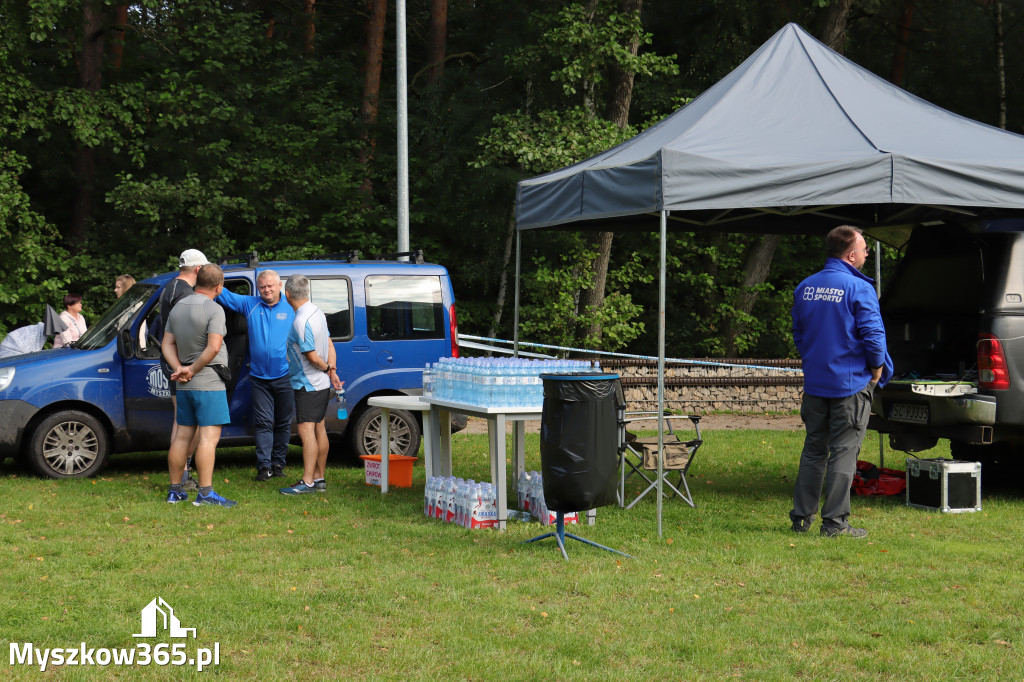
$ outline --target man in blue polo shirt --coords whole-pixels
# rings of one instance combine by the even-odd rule
[[[823,269],[800,283],[795,290],[792,317],[793,338],[803,361],[804,385],[801,413],[806,432],[794,493],[794,506],[790,514],[793,531],[801,533],[808,531],[818,509],[824,487],[820,534],[824,536],[866,537],[868,531],[849,526],[851,483],[856,471],[856,462],[865,434],[875,387],[886,383],[892,375],[893,365],[887,352],[885,332],[873,281],[860,272],[869,253],[860,230],[849,225],[833,228],[826,238],[827,260]]]
[[[281,294],[282,282],[277,273],[268,269],[259,273],[256,282],[259,296],[246,296],[223,290],[216,300],[227,308],[245,316],[247,321],[250,357],[250,368],[258,481],[266,481],[273,477],[283,477],[294,407],[294,399],[290,381],[287,354],[287,340],[294,318],[294,311]]]

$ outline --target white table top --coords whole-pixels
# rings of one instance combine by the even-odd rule
[[[372,406],[393,409],[399,409],[425,411],[430,410],[430,404],[420,396],[398,395],[388,395],[384,396],[375,396],[368,399],[367,403]]]
[[[453,412],[482,415],[484,416],[497,414],[514,415],[540,415],[542,412],[542,406],[508,407],[502,407],[486,406],[462,403],[439,399],[431,397],[422,399],[431,405],[447,408]]]

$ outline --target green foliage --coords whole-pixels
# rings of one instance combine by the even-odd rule
[[[538,34],[537,40],[515,49],[505,62],[531,84],[549,70],[550,80],[561,88],[540,98],[544,103],[534,115],[528,108],[493,116],[491,130],[478,138],[482,151],[470,166],[477,168],[506,165],[531,173],[541,173],[575,163],[630,139],[638,131],[630,126],[621,127],[596,115],[595,104],[599,87],[607,81],[607,71],[613,67],[641,76],[670,76],[678,73],[674,56],[664,57],[646,49],[652,42],[650,34],[643,30],[639,15],[617,13],[618,3],[599,0],[591,13],[584,3],[572,3],[559,9],[534,12],[530,19]],[[557,344],[611,350],[623,348],[642,334],[645,326],[637,319],[642,310],[632,299],[628,286],[651,276],[643,273],[640,256],[634,252],[614,268],[610,265],[604,303],[599,309],[579,310],[579,291],[594,285],[593,271],[587,266],[597,256],[575,239],[569,251],[550,258],[542,256],[534,260],[534,269],[523,277],[527,315],[521,317],[522,334],[536,338],[558,339]],[[603,331],[602,339],[580,337],[580,331],[597,323]],[[634,56],[627,46],[634,40],[641,50]]]
[[[637,131],[631,127],[620,129],[610,121],[594,118],[581,107],[573,107],[563,111],[545,110],[532,117],[520,112],[496,115],[490,132],[479,139],[483,152],[471,165],[478,168],[493,164],[513,163],[530,173],[541,173],[575,163],[631,138]]]
[[[571,98],[582,90],[605,81],[607,69],[611,64],[638,76],[674,75],[678,73],[675,55],[661,56],[643,49],[634,56],[627,46],[635,40],[642,48],[652,45],[652,35],[644,30],[638,15],[624,14],[618,11],[619,3],[613,0],[597,0],[592,14],[586,3],[572,3],[555,11],[541,11],[533,15],[534,23],[542,30],[538,42],[521,48],[507,57],[507,63],[513,70],[532,72],[541,64],[552,64],[550,80],[560,85],[564,95]]]
[[[85,33],[81,0],[0,0],[0,236],[8,247],[0,256],[0,331],[38,321],[45,302],[56,306],[69,288],[86,293],[86,316],[92,318],[111,301],[112,277],[126,272],[140,278],[168,270],[183,247],[201,248],[211,257],[256,249],[264,259],[357,249],[368,255],[396,250],[396,164],[393,24],[386,27],[379,121],[373,128],[361,121],[365,10],[362,2],[317,3],[314,51],[304,52],[305,17],[299,4],[253,0],[143,0],[129,4],[121,67],[114,66],[113,0],[93,3],[104,13],[105,52],[99,91],[85,93],[77,73]],[[494,322],[499,294],[505,284],[505,308],[496,333],[511,335],[512,274],[503,268],[517,180],[574,163],[620,143],[696,97],[737,65],[789,20],[817,34],[833,2],[760,3],[743,0],[696,0],[684,3],[644,3],[641,17],[622,13],[614,0],[554,3],[547,0],[488,0],[450,4],[444,76],[434,84],[423,78],[429,2],[409,6],[411,244],[452,271],[463,332],[484,334]],[[668,352],[686,356],[723,353],[725,325],[743,322],[737,346],[750,355],[792,354],[787,312],[791,286],[821,265],[816,240],[785,238],[752,314],[738,317],[743,256],[750,237],[679,236],[670,251]],[[914,94],[988,123],[997,123],[994,3],[931,3],[913,14],[903,85]],[[631,320],[634,332],[605,331],[606,343],[649,354],[654,349],[658,292],[633,278],[634,257],[655,274],[658,243],[648,235],[615,236],[604,319]],[[560,240],[531,236],[524,240],[523,283],[540,278],[522,302],[539,320],[574,309],[553,286],[580,286],[574,263],[562,259]],[[847,34],[847,56],[884,77],[890,73],[903,4],[856,0]],[[1020,6],[1003,2],[1009,130],[1024,130],[1024,90],[1016,87],[1024,60]],[[620,129],[607,120],[614,72],[635,73],[630,127]],[[90,150],[95,166],[91,198],[81,196],[81,151]],[[82,234],[70,235],[79,200],[88,203]]]
[[[0,241],[4,246],[0,250],[0,279],[4,283],[0,290],[0,332],[42,320],[46,303],[56,304],[67,281],[68,253],[57,244],[57,231],[31,208],[29,198],[20,184],[20,176],[27,164],[26,160],[15,153],[0,147]]]
[[[550,260],[542,256],[534,258],[534,274],[523,282],[523,292],[528,300],[544,303],[526,305],[520,312],[520,329],[522,337],[528,339],[545,339],[547,343],[566,346],[620,350],[640,336],[646,327],[638,319],[643,309],[634,302],[630,292],[635,285],[649,284],[653,279],[651,267],[638,253],[631,253],[620,266],[610,271],[604,305],[597,309],[579,310],[579,291],[592,286],[594,272],[580,264],[592,262],[595,255],[580,236],[573,234],[563,238],[563,249],[558,257]],[[600,344],[593,338],[578,338],[578,329],[591,327],[596,321],[603,326],[603,334]]]

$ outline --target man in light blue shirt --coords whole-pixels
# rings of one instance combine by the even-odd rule
[[[324,313],[310,301],[310,285],[307,277],[300,275],[291,275],[285,287],[285,298],[296,314],[288,337],[287,348],[290,382],[295,398],[297,428],[302,442],[304,471],[302,479],[293,485],[279,490],[284,495],[298,495],[326,489],[325,468],[329,445],[324,421],[332,387],[339,389],[343,385],[337,374],[335,347],[332,342]]]

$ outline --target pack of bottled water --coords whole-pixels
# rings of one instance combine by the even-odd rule
[[[557,513],[548,509],[544,498],[542,473],[538,471],[522,472],[518,479],[517,493],[519,507],[536,519],[543,525],[555,525],[557,521]],[[578,512],[568,512],[563,514],[563,522],[567,524],[578,524]]]
[[[492,483],[478,483],[471,479],[467,480],[458,477],[448,476],[446,477],[429,477],[425,487],[424,514],[431,518],[436,518],[471,529],[494,528],[498,527],[496,494]]]
[[[543,383],[539,375],[549,373],[577,373],[586,372],[601,373],[599,361],[579,360],[546,360],[542,359],[493,357],[469,358],[449,358],[439,358],[437,363],[428,363],[423,372],[423,396],[446,401],[486,407],[521,407],[540,408],[543,404]]]

